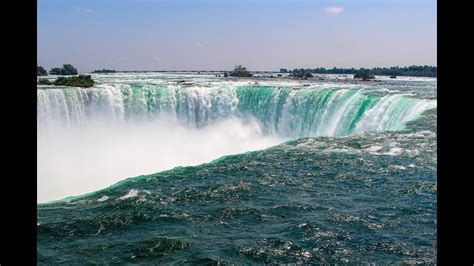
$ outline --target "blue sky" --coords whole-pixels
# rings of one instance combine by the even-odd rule
[[[70,62],[82,72],[103,68],[122,70],[216,70],[231,69],[239,63],[251,70],[277,70],[282,67],[286,68],[307,67],[359,67],[421,65],[436,65],[437,34],[436,1],[424,0],[372,0],[331,1],[315,0],[99,0],[38,0],[38,64],[48,69]]]

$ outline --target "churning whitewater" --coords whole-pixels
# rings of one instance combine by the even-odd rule
[[[287,80],[255,82],[215,79],[205,75],[131,75],[104,75],[95,77],[99,84],[92,88],[70,88],[40,87],[37,100],[39,201],[43,202],[86,193],[111,185],[125,178],[145,174],[149,174],[177,166],[194,165],[210,161],[221,156],[266,148],[290,139],[314,136],[343,136],[370,131],[403,130],[406,122],[416,119],[423,111],[436,107],[436,100],[416,97],[411,91],[403,92],[374,87],[339,83],[315,83],[301,84]]]
[[[285,78],[220,78],[211,73],[117,73],[92,76],[98,82],[92,89],[38,86],[38,202],[51,202],[38,205],[38,264],[108,264],[172,263],[181,264],[364,263],[436,264],[436,195],[437,191],[436,152],[436,79],[403,77],[393,80],[381,77],[381,82],[356,82],[342,75],[325,75],[323,80],[296,81]]]

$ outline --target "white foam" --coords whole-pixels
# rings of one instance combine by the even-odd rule
[[[104,196],[96,200],[99,202],[102,202],[107,200],[110,198],[108,196]]]
[[[119,198],[119,200],[123,200],[136,197],[137,195],[138,197],[139,190],[135,189],[131,189],[127,194]]]
[[[397,165],[392,165],[393,168],[401,170],[406,170],[407,168],[403,166]]]
[[[376,152],[382,149],[383,147],[376,145],[372,145],[374,146],[371,146],[365,149],[365,151],[372,152]]]
[[[381,154],[387,155],[394,156],[400,155],[403,151],[403,149],[398,147],[393,147],[395,148],[392,148],[387,152]]]

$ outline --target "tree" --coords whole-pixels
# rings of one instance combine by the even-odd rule
[[[50,69],[49,73],[52,75],[60,75],[61,73],[61,68],[55,67],[57,68],[54,68]]]
[[[354,79],[361,79],[365,81],[372,79],[375,79],[375,77],[372,71],[373,70],[361,68],[354,76]]]
[[[239,65],[235,67],[234,70],[229,73],[230,76],[241,77],[251,77],[252,75],[246,68],[241,66],[242,65]]]
[[[77,69],[70,64],[64,64],[61,72],[61,75],[77,75],[78,73]]]
[[[64,64],[62,68],[57,67],[50,70],[50,74],[57,75],[77,75],[78,73],[77,69],[73,66],[70,64]]]
[[[437,67],[424,65],[425,66],[415,66],[401,67],[397,66],[388,68],[385,67],[381,68],[380,67],[372,68],[373,75],[401,76],[416,76],[433,77],[437,77]],[[363,69],[347,68],[348,69],[332,67],[334,68],[328,69],[322,68],[306,69],[306,71],[311,73],[326,74],[356,74]],[[300,72],[301,70],[300,68],[295,72]]]
[[[301,79],[305,79],[313,77],[313,76],[310,69],[305,69],[302,68],[298,69],[294,69],[292,72],[291,70],[290,77],[292,77]]]
[[[48,72],[41,66],[37,66],[37,76],[47,76],[48,74]]]

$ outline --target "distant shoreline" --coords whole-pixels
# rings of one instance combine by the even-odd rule
[[[84,74],[105,74],[105,75],[109,74],[114,75],[112,74],[129,73],[199,73],[203,74],[207,73],[212,74],[219,74],[223,75],[226,70],[209,70],[211,71],[203,70],[199,71],[195,70],[126,70],[122,71],[117,69],[114,73],[104,73],[84,72]],[[290,73],[284,73],[277,71],[249,71],[250,73],[257,74],[264,74],[266,73],[271,74],[282,74],[287,75]],[[420,75],[416,76],[412,75],[397,75],[395,76],[403,77],[426,78],[437,78],[437,76],[424,76]],[[343,75],[352,76],[355,74],[339,73],[312,73],[318,75]],[[375,74],[375,76],[383,76],[389,77],[393,75],[388,75]]]
[[[352,75],[346,74],[323,74],[317,75],[312,78],[304,79],[297,79],[289,77],[288,73],[280,73],[284,76],[262,76],[242,77],[227,77],[219,76],[214,78],[224,81],[247,81],[251,84],[259,86],[266,83],[264,82],[297,82],[299,85],[293,89],[299,89],[308,86],[329,83],[351,84],[355,85],[384,84],[400,81],[405,81],[409,78],[419,79],[423,79],[427,78],[432,79],[436,79],[437,77],[404,76],[399,79],[392,79],[385,75],[376,75],[379,77],[384,77],[386,78],[363,81],[365,80],[351,79]],[[222,72],[214,72],[190,71],[186,72],[182,71],[143,71],[139,72],[131,71],[124,72],[118,71],[115,73],[97,73],[95,74],[107,76],[115,74],[126,73],[130,74],[151,73],[195,73],[200,72],[204,75],[209,74],[214,75]],[[38,85],[37,89],[45,90],[56,89],[62,89],[75,86],[42,85]],[[280,72],[262,72],[257,73],[264,74],[275,74]],[[54,79],[54,77],[43,77],[39,79]],[[189,84],[181,83],[185,87],[194,83]],[[178,82],[174,80],[170,80],[170,82]],[[97,85],[102,84],[99,81]]]

